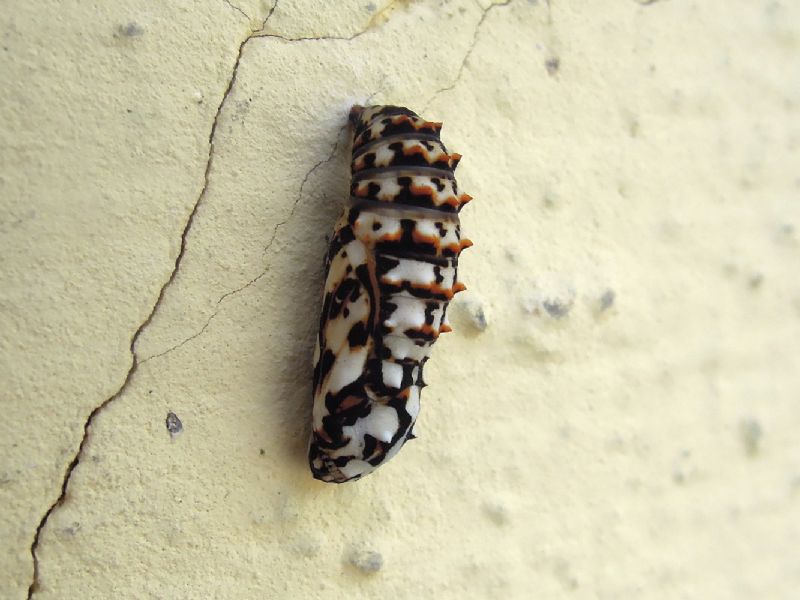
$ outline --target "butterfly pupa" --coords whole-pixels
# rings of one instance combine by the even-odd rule
[[[350,196],[335,228],[326,258],[326,275],[313,372],[313,429],[309,447],[309,462],[314,478],[327,482],[341,483],[361,478],[394,457],[408,439],[414,439],[413,428],[420,409],[420,393],[424,386],[423,369],[438,335],[451,331],[446,314],[449,301],[465,286],[457,280],[458,256],[471,242],[461,237],[459,211],[472,197],[458,192],[454,171],[462,155],[448,152],[440,139],[441,123],[426,121],[407,108],[392,106],[353,107],[350,113],[353,134]]]

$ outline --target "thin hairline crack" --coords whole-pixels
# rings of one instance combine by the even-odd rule
[[[242,9],[238,6],[234,4],[229,0],[223,0],[224,3],[234,10],[239,13],[243,16],[248,20],[248,22],[252,20],[250,16]]]
[[[263,251],[264,256],[268,254],[281,228],[288,224],[295,213],[303,197],[303,191],[312,174],[322,166],[333,160],[343,139],[343,134],[347,131],[348,122],[340,127],[336,139],[327,157],[314,164],[306,173],[301,183],[289,214],[281,221],[275,224]],[[225,293],[216,301],[214,311],[204,324],[200,330],[173,346],[161,352],[142,359],[141,363],[164,356],[178,349],[203,334],[220,311],[221,304],[231,297],[238,294],[255,284],[269,272],[269,262],[258,275],[239,287]],[[365,103],[368,103],[380,92],[376,91],[366,98]]]
[[[163,351],[140,360],[143,363],[164,356],[178,349],[203,334],[220,311],[220,306],[229,298],[236,295],[255,284],[269,272],[269,263],[258,275],[239,287],[225,293],[216,301],[214,311],[204,324],[200,330],[173,346]],[[316,163],[306,174],[301,184],[289,214],[281,221],[276,223],[262,253],[268,253],[278,234],[279,230],[287,224],[295,213],[303,195],[303,190],[311,175],[320,167],[333,159],[340,143],[341,134],[345,130],[346,125],[340,129],[337,139],[328,157]]]
[[[180,348],[199,337],[207,330],[211,323],[218,315],[221,309],[221,305],[228,299],[242,292],[258,282],[270,271],[268,263],[261,272],[241,286],[225,293],[216,301],[214,311],[199,330],[176,344],[156,354],[149,356],[141,361],[143,363],[153,359],[162,357]],[[451,84],[437,90],[426,102],[422,110],[426,110],[434,99],[443,92],[454,89],[462,77],[467,63],[477,43],[480,30],[490,11],[495,8],[511,5],[512,0],[506,0],[505,2],[493,3],[482,11],[481,17],[475,27],[471,42],[461,62],[456,75]],[[287,217],[275,225],[264,249],[264,254],[268,253],[277,236],[279,230],[287,224],[295,213],[302,198],[304,188],[311,175],[320,167],[333,159],[341,141],[341,134],[347,128],[346,123],[341,129],[329,156],[311,167],[304,177],[299,187],[298,193]],[[369,31],[369,26],[365,30],[348,37],[339,37],[333,36],[288,38],[280,35],[258,32],[252,37],[280,39],[285,42],[298,42],[328,40],[339,40],[350,41]],[[367,100],[367,102],[378,93],[374,92]]]
[[[443,93],[454,89],[461,79],[465,70],[467,64],[477,44],[479,34],[482,26],[490,13],[494,8],[506,6],[510,5],[512,0],[506,0],[503,2],[493,3],[483,10],[481,17],[475,27],[473,33],[472,40],[459,66],[456,76],[449,85],[438,89],[427,99],[422,108],[423,112],[428,109],[433,100]]]
[[[213,119],[209,135],[208,153],[203,178],[203,186],[190,211],[181,233],[180,248],[169,276],[163,284],[149,313],[133,333],[129,346],[131,362],[122,384],[115,392],[92,410],[84,422],[82,439],[64,474],[59,495],[46,511],[39,521],[30,550],[33,563],[33,575],[27,596],[30,600],[38,589],[40,573],[38,551],[42,533],[52,515],[64,502],[72,476],[80,462],[89,439],[90,431],[97,416],[108,406],[126,392],[140,365],[149,360],[166,354],[180,347],[204,333],[213,319],[218,313],[220,304],[230,297],[253,285],[268,272],[269,265],[257,276],[244,285],[221,296],[217,303],[217,308],[200,331],[171,348],[159,354],[140,359],[136,352],[136,343],[153,320],[162,304],[167,291],[175,281],[187,248],[187,240],[196,216],[203,203],[209,187],[210,173],[214,158],[214,140],[221,113],[234,86],[245,46],[254,38],[275,38],[289,43],[310,41],[333,40],[352,41],[368,32],[376,26],[372,22],[363,30],[351,36],[288,37],[264,31],[280,0],[275,0],[258,29],[253,30],[240,42],[230,77]],[[316,170],[333,159],[338,149],[346,123],[341,129],[329,156],[311,167],[304,178],[289,214],[284,220],[276,224],[264,250],[266,254],[277,237],[279,229],[288,223],[294,214],[302,197],[304,186]],[[510,4],[511,0],[492,4],[484,10],[474,32],[472,41],[461,63],[455,78],[451,84],[436,91],[425,104],[425,108],[441,93],[453,89],[460,79],[477,42],[478,33],[489,12],[496,7]],[[248,15],[238,7],[225,0],[227,4],[249,19]]]
[[[203,186],[190,211],[181,233],[180,247],[169,276],[160,289],[157,297],[148,315],[133,333],[129,346],[131,362],[121,386],[110,396],[92,410],[84,422],[82,438],[72,459],[66,468],[58,497],[47,509],[38,524],[30,550],[33,564],[33,574],[26,598],[30,600],[39,588],[40,569],[38,551],[42,533],[48,522],[50,517],[64,502],[72,475],[79,464],[88,441],[91,428],[97,416],[109,405],[124,394],[133,378],[141,362],[137,356],[135,347],[138,340],[153,320],[163,301],[167,290],[175,280],[186,252],[188,235],[208,190],[211,169],[214,156],[214,140],[221,113],[234,85],[245,45],[263,30],[276,8],[279,0],[275,0],[258,30],[252,31],[240,42],[232,72],[214,116],[209,134],[208,152],[203,177]]]

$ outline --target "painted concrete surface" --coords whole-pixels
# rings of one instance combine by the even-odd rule
[[[2,172],[2,429],[0,433],[0,589],[2,597],[71,598],[420,598],[791,598],[800,585],[800,407],[800,53],[800,6],[788,1],[666,0],[303,2],[50,3],[38,0],[3,13]],[[402,104],[443,123],[447,148],[463,154],[458,181],[476,199],[463,211],[463,229],[476,245],[463,255],[460,272],[469,289],[452,308],[454,332],[438,343],[429,366],[417,439],[380,471],[354,484],[331,486],[312,481],[304,461],[310,414],[310,358],[318,313],[326,239],[347,191],[348,108],[362,102]]]

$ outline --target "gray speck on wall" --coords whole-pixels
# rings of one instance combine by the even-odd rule
[[[764,275],[760,272],[756,272],[751,275],[748,279],[748,287],[753,290],[760,288],[762,283],[764,279]]]
[[[490,502],[485,502],[482,507],[485,514],[495,525],[500,526],[507,524],[509,519],[508,509],[504,503],[497,501],[492,501]]]
[[[566,317],[573,308],[576,296],[576,292],[570,277],[562,274],[550,273],[539,276],[531,286],[531,291],[521,298],[522,309],[526,313],[537,316],[543,314],[553,320],[560,320]]]
[[[134,22],[130,22],[123,25],[119,25],[117,28],[117,35],[119,36],[132,38],[135,37],[141,37],[144,33],[144,29],[138,24]]]
[[[598,307],[600,312],[604,312],[609,309],[613,306],[616,298],[616,294],[614,290],[609,288],[604,292],[600,298]]]
[[[763,430],[759,422],[753,418],[743,418],[739,424],[739,434],[746,453],[750,458],[754,457],[759,453],[760,445],[763,435]]]
[[[488,323],[486,317],[483,307],[479,305],[477,306],[472,314],[473,324],[477,330],[484,331],[487,327]]]
[[[549,75],[552,76],[556,75],[559,70],[560,66],[560,58],[556,56],[546,58],[545,63],[545,67]]]
[[[460,299],[456,302],[454,307],[457,312],[463,315],[470,327],[479,332],[485,331],[488,326],[488,319],[482,301],[471,295],[465,298]]]
[[[542,306],[549,315],[554,318],[559,319],[567,315],[572,307],[572,301],[564,302],[558,299],[554,299],[550,300],[545,300],[542,302]]]
[[[672,479],[675,484],[683,485],[694,479],[697,473],[693,460],[691,451],[687,449],[683,449],[676,458],[673,464],[672,475]]]
[[[783,223],[778,226],[775,238],[778,243],[785,244],[793,244],[797,242],[796,229],[792,223]]]
[[[382,569],[383,563],[383,557],[379,552],[370,550],[363,550],[359,551],[355,551],[348,557],[348,562],[357,569],[365,573],[375,573]]]
[[[66,534],[72,536],[76,535],[80,529],[80,523],[75,520],[72,524],[64,528],[63,531]]]
[[[565,589],[574,590],[579,587],[579,581],[573,572],[569,562],[564,559],[558,559],[555,563],[553,571],[556,577]]]
[[[183,430],[183,426],[181,421],[176,414],[172,412],[168,412],[165,422],[166,423],[166,427],[172,438],[173,439],[179,435]]]

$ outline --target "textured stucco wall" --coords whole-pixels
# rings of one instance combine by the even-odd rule
[[[0,592],[3,598],[455,598],[793,598],[800,585],[800,4],[791,0],[544,0],[294,1],[59,2],[36,0],[2,11],[0,174],[2,421],[0,428]],[[366,100],[405,105],[442,122],[448,148],[462,153],[460,186],[476,198],[463,213],[464,231],[477,245],[463,256],[460,273],[470,288],[453,307],[454,333],[436,344],[416,440],[385,468],[355,484],[330,487],[311,480],[303,457],[309,428],[311,355],[326,239],[347,189],[347,109]],[[170,411],[183,423],[179,433],[164,424]]]

